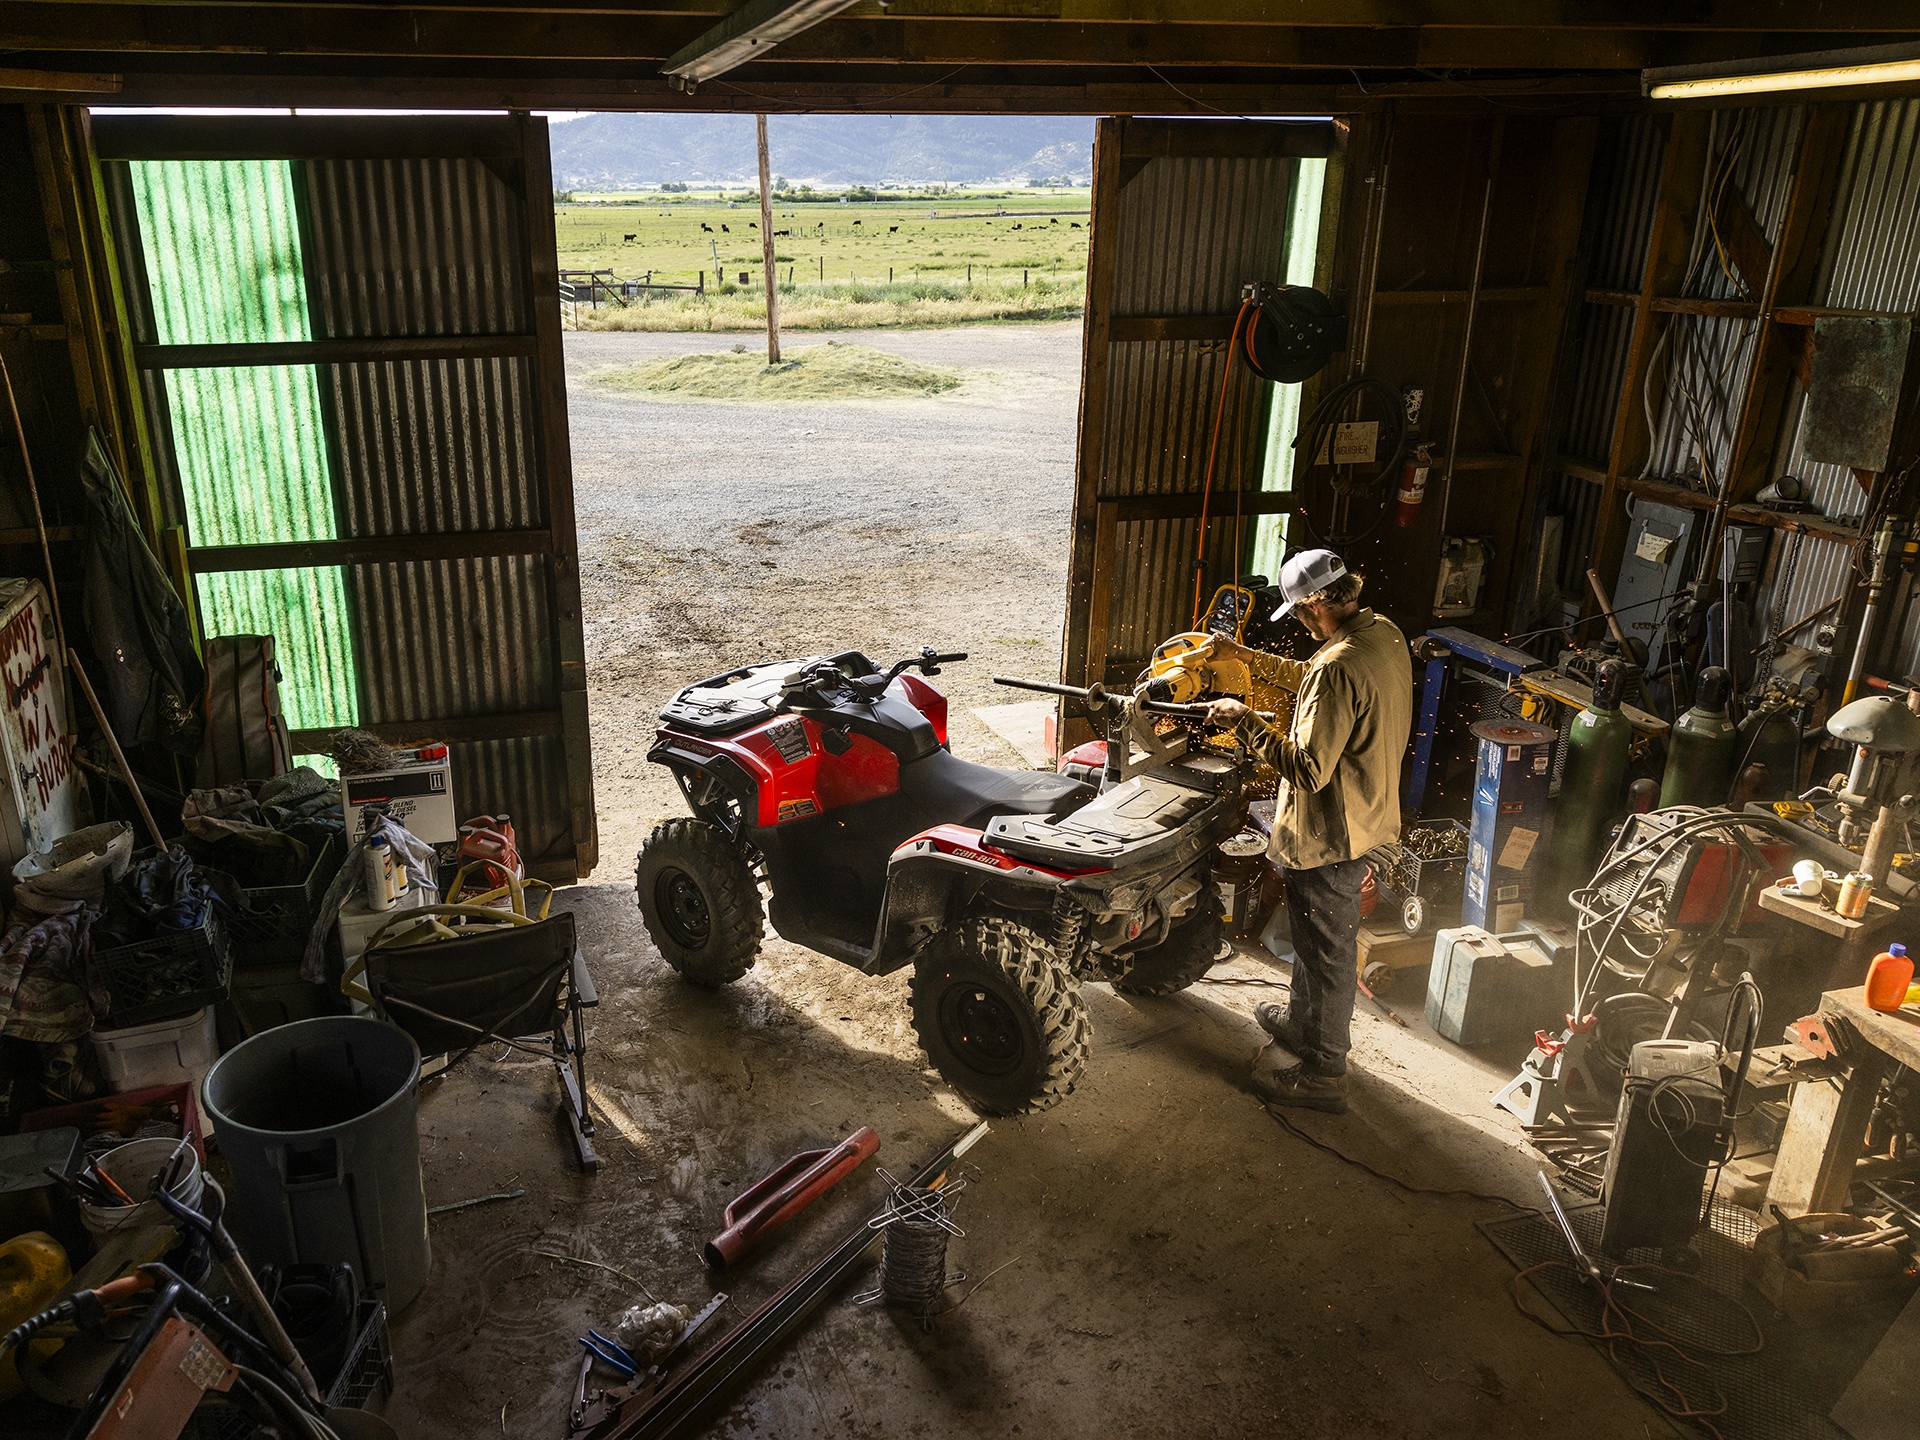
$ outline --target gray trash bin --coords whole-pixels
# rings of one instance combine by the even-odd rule
[[[272,1028],[240,1044],[217,1061],[203,1083],[204,1102],[232,1174],[229,1225],[253,1265],[328,1262],[351,1263],[364,1284],[380,1290],[390,1311],[400,1311],[420,1294],[431,1260],[416,1126],[420,1054],[410,1035],[370,1017],[320,1017]]]

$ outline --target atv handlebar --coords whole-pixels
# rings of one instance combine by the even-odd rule
[[[1119,714],[1129,702],[1127,697],[1110,692],[1100,683],[1083,687],[995,675],[992,683],[1012,688],[1082,699],[1104,708],[1111,714]],[[1207,721],[1210,716],[1210,707],[1205,704],[1181,704],[1151,700],[1141,697],[1131,701],[1138,709],[1147,713],[1192,721]],[[1262,720],[1270,721],[1274,718],[1270,713],[1255,712]]]

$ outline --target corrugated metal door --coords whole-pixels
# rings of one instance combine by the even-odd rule
[[[392,741],[440,737],[453,746],[455,792],[462,815],[510,813],[532,874],[569,881],[593,869],[597,848],[545,121],[521,116],[486,119],[111,117],[93,126],[116,231],[170,521],[181,527],[206,633],[262,628],[286,636],[297,747],[322,753],[331,727],[354,722]],[[246,253],[229,253],[221,234],[240,234]]]
[[[1327,122],[1102,119],[1096,135],[1080,428],[1063,680],[1129,684],[1156,643],[1189,626],[1198,569],[1206,588],[1239,574],[1254,537],[1253,516],[1289,510],[1285,493],[1261,493],[1267,385],[1236,366],[1212,485],[1203,568],[1197,567],[1202,501],[1229,340],[1243,284],[1284,280],[1297,160],[1331,154],[1336,132]]]

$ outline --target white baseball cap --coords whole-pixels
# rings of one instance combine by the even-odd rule
[[[1288,558],[1281,568],[1278,584],[1284,602],[1273,613],[1272,619],[1277,622],[1289,615],[1298,603],[1325,588],[1349,572],[1337,553],[1327,549],[1309,549]]]

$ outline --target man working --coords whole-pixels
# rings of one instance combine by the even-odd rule
[[[1208,708],[1215,724],[1235,724],[1245,745],[1281,777],[1270,853],[1285,869],[1286,899],[1295,954],[1289,1005],[1262,1004],[1255,1017],[1282,1050],[1276,1066],[1256,1063],[1255,1086],[1272,1103],[1345,1113],[1351,1015],[1356,993],[1356,943],[1366,851],[1400,839],[1399,773],[1412,722],[1413,682],[1408,644],[1396,625],[1358,604],[1363,584],[1332,551],[1316,548],[1291,557],[1282,567],[1279,586],[1285,601],[1273,618],[1293,613],[1322,645],[1306,663],[1248,649],[1223,636],[1213,640],[1211,654],[1242,659],[1259,679],[1299,693],[1290,726],[1282,735],[1237,700],[1215,699]]]

